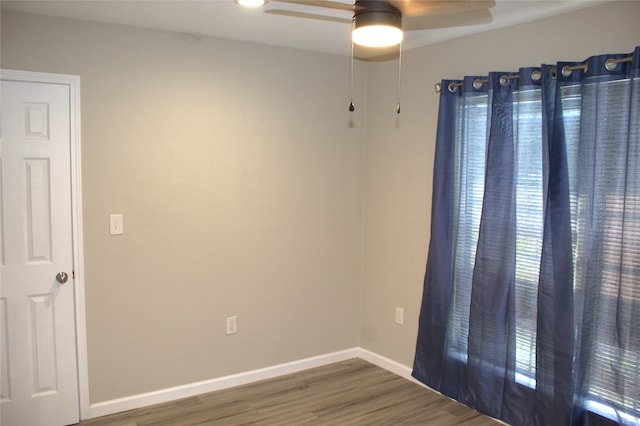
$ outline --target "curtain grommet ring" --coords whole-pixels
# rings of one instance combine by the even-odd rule
[[[537,70],[536,70],[531,73],[531,80],[535,82],[541,81],[542,75],[541,71]]]
[[[572,73],[573,72],[570,66],[566,65],[562,68],[561,73],[563,77],[569,77]]]
[[[503,86],[507,86],[509,82],[509,78],[505,75],[502,75],[499,80],[499,83]]]
[[[618,66],[618,62],[614,59],[608,59],[605,63],[605,69],[610,72],[615,71]]]
[[[483,83],[484,82],[480,79],[475,79],[473,82],[473,87],[475,90],[479,90],[482,89]]]
[[[449,83],[448,88],[449,92],[454,93],[457,91],[459,86],[454,83]]]
[[[554,78],[554,81],[557,77],[557,69],[556,67],[552,67],[550,70],[550,74],[553,80]]]

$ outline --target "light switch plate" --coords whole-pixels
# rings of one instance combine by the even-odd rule
[[[122,235],[123,233],[123,215],[121,214],[113,214],[109,216],[110,220],[110,235]]]
[[[237,316],[233,315],[235,316],[230,316],[226,317],[226,335],[230,335],[237,334],[238,329],[237,320]]]

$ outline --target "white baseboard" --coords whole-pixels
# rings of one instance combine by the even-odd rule
[[[89,408],[89,415],[86,419],[108,415],[206,393],[233,387],[297,372],[355,358],[360,358],[377,366],[419,384],[425,386],[411,376],[412,368],[360,347],[349,349],[246,372],[169,388],[137,395],[91,404]]]
[[[424,386],[424,385],[411,376],[412,368],[398,362],[362,348],[357,348],[358,353],[357,356],[362,359],[368,362],[393,373],[399,376]]]
[[[88,418],[93,418],[166,402],[246,384],[283,375],[359,357],[360,348],[353,348],[273,366],[237,374],[160,390],[152,392],[96,403],[90,405]]]

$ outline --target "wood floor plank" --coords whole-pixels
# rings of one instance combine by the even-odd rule
[[[418,425],[441,426],[463,425],[468,426],[494,426],[500,423],[430,390],[360,359],[346,361],[246,385],[94,419],[80,422],[79,426],[152,426],[159,425],[192,426],[200,425],[215,426],[265,425]]]

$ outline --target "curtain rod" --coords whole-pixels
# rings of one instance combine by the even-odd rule
[[[608,59],[605,63],[605,67],[608,71],[612,71],[621,63],[631,62],[633,58],[632,56],[625,57],[616,59],[612,58]],[[567,77],[575,70],[583,70],[586,72],[588,69],[588,64],[584,63],[576,66],[564,66],[561,71],[563,76]],[[505,86],[509,80],[517,79],[520,77],[518,73],[514,75],[504,75],[500,77],[500,83]],[[481,85],[488,83],[489,79],[474,79],[473,84],[474,88],[478,90],[483,86]],[[462,87],[464,83],[450,83],[448,86],[448,90],[452,92],[456,91],[458,87]],[[534,71],[531,75],[532,81],[538,81],[541,77],[541,71]],[[436,83],[434,86],[436,94],[442,91],[441,83]]]

